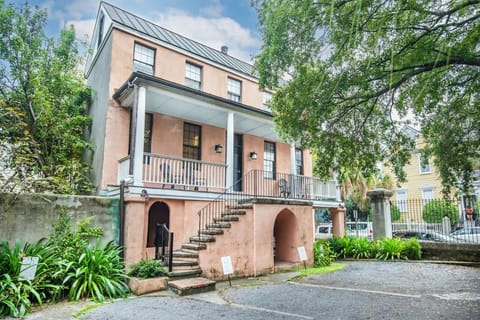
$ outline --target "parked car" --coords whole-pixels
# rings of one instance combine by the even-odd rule
[[[473,227],[469,228],[465,228],[461,229],[455,231],[450,234],[453,237],[457,239],[462,240],[465,242],[472,243],[480,243],[480,227]]]
[[[392,232],[393,237],[406,239],[415,238],[422,242],[444,242],[455,243],[464,242],[463,240],[444,234],[431,230],[397,230]]]
[[[333,227],[332,223],[320,223],[317,227],[316,229],[315,236],[317,239],[321,239],[330,238],[333,236]]]
[[[346,235],[356,237],[366,237],[370,239],[373,239],[373,229],[372,222],[360,221],[356,222],[347,222],[346,227]]]

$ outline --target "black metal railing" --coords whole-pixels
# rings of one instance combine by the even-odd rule
[[[309,177],[297,175],[278,173],[274,174],[270,172],[259,170],[251,170],[243,178],[238,180],[234,184],[218,197],[198,212],[199,220],[198,234],[201,235],[201,231],[216,227],[217,223],[224,221],[228,211],[237,208],[243,204],[247,203],[249,199],[261,197],[270,198],[280,198],[309,200],[336,199],[336,184],[332,181],[324,181],[318,178]]]
[[[475,243],[480,244],[480,227],[478,215],[468,215],[467,213],[470,209],[466,208],[459,202],[455,200],[435,199],[409,199],[407,200],[396,200],[391,202],[392,230],[394,237],[407,238],[415,237],[421,241],[443,242],[456,243]],[[473,206],[471,211],[475,212]]]
[[[174,233],[169,230],[165,224],[156,224],[155,243],[155,258],[162,261],[165,266],[168,267],[168,272],[172,272],[173,266],[173,243]],[[168,254],[166,253],[168,248]]]

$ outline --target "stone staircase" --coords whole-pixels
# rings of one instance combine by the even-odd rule
[[[243,204],[229,207],[218,218],[214,218],[212,222],[206,228],[199,231],[199,235],[190,237],[189,242],[182,244],[181,249],[173,251],[172,270],[168,275],[171,280],[168,285],[173,291],[181,295],[202,292],[210,290],[215,290],[215,286],[209,281],[196,281],[194,286],[186,285],[181,281],[184,279],[199,277],[203,271],[199,266],[199,252],[206,249],[208,244],[216,241],[216,237],[224,235],[224,229],[232,228],[232,222],[240,221],[240,217],[246,214],[246,209],[253,208],[252,204]]]

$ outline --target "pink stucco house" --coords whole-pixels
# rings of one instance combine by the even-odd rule
[[[168,243],[174,252],[173,271],[200,274],[213,279],[223,278],[221,257],[230,256],[236,276],[254,275],[272,271],[278,261],[299,262],[298,247],[305,247],[310,264],[314,232],[313,207],[330,207],[335,219],[339,215],[336,183],[312,177],[312,159],[308,150],[302,150],[298,144],[283,142],[276,131],[268,103],[272,92],[260,90],[251,65],[229,55],[227,46],[217,50],[175,33],[105,2],[101,2],[99,8],[85,73],[86,79],[95,93],[90,113],[93,120],[91,139],[97,149],[91,155],[94,172],[93,178],[99,194],[122,196],[122,231],[121,240],[125,247],[125,260],[130,263],[155,256],[155,233],[157,224],[164,224],[175,237]]]

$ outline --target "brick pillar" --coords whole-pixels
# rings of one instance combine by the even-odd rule
[[[392,191],[385,189],[378,188],[367,192],[367,196],[371,199],[372,211],[372,223],[373,227],[374,239],[388,238],[392,238],[392,225],[391,218],[390,205],[389,198],[393,195]]]
[[[345,234],[345,208],[343,207],[337,207],[335,208],[330,208],[330,212],[332,216],[333,230],[333,236],[336,237],[343,237]]]
[[[146,245],[145,224],[147,220],[146,205],[147,204],[145,199],[139,196],[128,196],[125,200],[126,209],[125,207],[124,253],[124,259],[127,265],[130,265],[138,262],[145,257]]]

